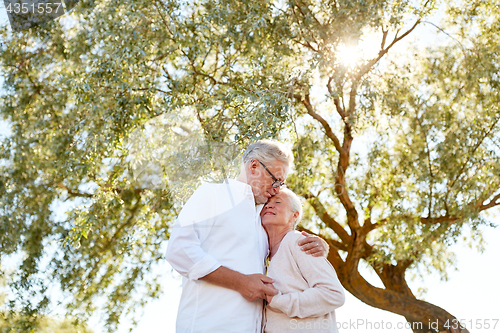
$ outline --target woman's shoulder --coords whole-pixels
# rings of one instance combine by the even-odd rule
[[[300,248],[297,244],[299,240],[306,238],[300,232],[296,230],[292,230],[285,235],[280,245],[281,246],[285,246],[291,248],[291,249],[295,249],[295,248],[300,250]]]

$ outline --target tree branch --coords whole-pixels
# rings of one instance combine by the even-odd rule
[[[347,249],[347,247],[342,243],[336,240],[330,239],[331,238],[326,238],[311,231],[301,226],[297,226],[299,227],[295,228],[299,231],[304,231],[310,234],[320,237],[328,243],[329,243],[329,245],[334,247],[335,248],[346,251]]]
[[[382,31],[383,35],[381,45],[381,50],[384,49],[388,33],[388,30],[384,30],[383,25],[382,27]]]
[[[116,240],[124,228],[132,224],[137,212],[141,205],[140,204],[141,199],[139,196],[136,203],[130,212],[130,215],[126,222],[119,226],[119,227],[110,239],[103,245],[99,247],[98,254],[101,254],[110,248],[110,247]],[[95,275],[99,270],[99,265],[101,261],[104,257],[104,255],[100,255],[98,260],[93,266],[91,270],[87,275],[86,279],[83,279],[84,283],[87,281],[91,281],[94,279]]]
[[[428,133],[424,128],[424,127],[420,118],[417,113],[416,118],[418,123],[423,133],[423,135],[427,151],[427,156],[429,172],[430,177],[429,186],[429,200],[428,213],[428,217],[430,217],[432,213],[433,192],[434,180],[434,176],[432,168],[432,162],[430,152],[430,147],[428,143],[427,135]],[[431,94],[432,97],[435,94]],[[425,113],[425,108],[424,111]]]
[[[399,37],[397,32],[392,42],[384,49],[383,47],[379,52],[377,57],[371,60],[366,64],[362,66],[356,75],[354,81],[357,81],[369,71],[370,71],[373,66],[398,42],[412,32],[418,25],[421,21],[419,18],[412,27]],[[384,32],[383,38],[382,45],[385,45],[385,41],[387,36],[387,32]]]
[[[336,135],[333,132],[327,121],[315,112],[310,102],[310,98],[308,93],[303,100],[301,102],[305,107],[309,115],[310,115],[322,125],[327,136],[329,138],[332,140],[336,149],[341,155],[345,155],[345,151],[344,150],[341,146],[340,142]]]
[[[69,195],[75,197],[81,197],[92,198],[93,196],[93,194],[84,193],[76,191],[71,190],[60,182],[56,184],[56,185],[61,188],[68,192]]]
[[[498,194],[492,198],[488,204],[482,204],[489,199],[479,200],[474,203],[467,204],[468,207],[475,210],[479,212],[490,209],[497,206],[500,206],[500,194]],[[421,217],[420,222],[424,224],[434,224],[448,222],[454,223],[464,218],[464,217],[459,214],[450,215],[446,214],[439,217],[430,218],[432,217],[422,218]]]
[[[454,40],[460,47],[465,57],[466,59],[467,57],[467,56],[465,48],[461,42],[448,33],[446,31],[435,24],[429,21],[422,21],[422,23],[425,23],[433,25],[434,27],[446,35]]]
[[[308,192],[301,195],[311,204],[311,205],[320,219],[338,235],[342,242],[342,243],[337,245],[340,245],[335,247],[343,250],[347,250],[346,245],[351,239],[351,237],[344,228],[334,218],[329,215],[324,206],[319,199],[315,196]]]
[[[333,99],[336,110],[341,117],[344,123],[347,124],[347,120],[346,118],[345,111],[340,104],[340,99],[337,97]],[[332,95],[334,94],[333,90],[331,86],[331,82],[332,82],[334,78],[332,75],[328,80],[327,87],[329,94]]]
[[[466,160],[461,167],[460,171],[457,174],[455,178],[452,182],[448,187],[448,189],[445,200],[446,202],[448,196],[455,184],[461,177],[465,169],[465,168],[474,154],[475,151],[480,147],[483,142],[489,135],[496,126],[500,120],[500,116],[490,127],[487,131],[483,131],[484,134],[472,149],[470,150]]]
[[[309,49],[315,52],[319,52],[319,50],[314,48],[310,43],[309,41],[306,41],[306,43],[301,42],[297,40],[292,40],[292,41]]]
[[[489,204],[485,205],[481,203],[481,204],[479,207],[479,211],[483,211],[500,205],[500,194],[498,194],[492,199],[491,200]]]
[[[316,17],[311,11],[307,5],[308,4],[303,4],[303,5],[305,9],[306,13],[301,9],[303,8],[299,5],[298,1],[294,1],[296,6],[298,7],[300,11],[304,18],[305,18],[307,14],[314,19],[313,20],[319,25],[317,26],[322,27],[322,25]]]

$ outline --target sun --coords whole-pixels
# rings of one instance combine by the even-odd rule
[[[345,66],[352,69],[362,64],[366,61],[370,59],[375,58],[380,50],[381,45],[379,40],[380,36],[375,33],[367,33],[363,35],[363,38],[356,44],[340,44],[335,48],[336,62]]]
[[[337,59],[339,63],[345,66],[350,68],[354,68],[362,59],[362,57],[360,51],[357,47],[353,46],[350,46],[342,45],[337,48],[336,53]]]

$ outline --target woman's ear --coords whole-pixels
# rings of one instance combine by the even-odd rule
[[[295,222],[297,219],[299,215],[299,213],[297,210],[292,216],[290,220],[291,220],[293,226],[295,223]]]

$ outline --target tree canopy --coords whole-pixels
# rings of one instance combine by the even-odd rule
[[[0,332],[4,333],[11,332],[28,332],[30,328],[24,327],[18,325],[24,322],[29,324],[34,322],[37,328],[36,332],[43,333],[93,333],[93,330],[88,329],[86,325],[72,323],[72,320],[67,318],[62,320],[54,317],[46,316],[42,316],[39,314],[35,314],[26,321],[22,319],[20,320],[16,314],[10,314],[6,316],[3,312],[0,316]],[[0,291],[0,306],[4,306],[6,298],[6,294]],[[0,287],[5,287],[6,282],[6,278],[0,278]],[[14,318],[17,320],[12,320]]]
[[[454,259],[446,248],[462,235],[481,244],[481,230],[493,226],[485,214],[500,204],[500,120],[498,88],[500,9],[493,1],[343,1],[337,0],[235,1],[112,0],[106,1],[80,1],[71,12],[43,25],[14,33],[4,26],[1,33],[0,64],[4,81],[0,114],[12,131],[0,140],[0,269],[11,256],[21,254],[22,262],[8,283],[16,298],[10,304],[20,325],[37,325],[29,318],[52,307],[46,286],[49,282],[62,290],[68,313],[83,320],[97,308],[104,308],[108,330],[115,330],[122,316],[129,316],[161,292],[156,266],[162,263],[162,244],[169,238],[169,228],[182,204],[174,190],[173,166],[164,161],[154,167],[162,176],[161,186],[148,186],[134,174],[130,141],[138,133],[148,134],[149,124],[166,124],[164,135],[180,136],[182,145],[209,146],[205,153],[207,169],[215,168],[215,147],[232,147],[228,151],[241,151],[249,142],[273,136],[294,146],[296,172],[289,176],[288,185],[305,199],[306,217],[301,225],[325,238],[331,246],[329,258],[346,290],[369,305],[404,316],[410,322],[440,321],[439,331],[456,331],[444,324],[456,318],[439,306],[427,302],[409,287],[409,274],[431,268],[445,276]],[[442,42],[425,47],[407,41],[424,25],[432,25],[444,37]],[[358,270],[362,261],[377,273],[385,288],[373,287]],[[158,140],[156,148],[166,145],[175,154],[178,141]],[[200,179],[194,168],[181,177]],[[176,129],[166,126],[176,118]]]

